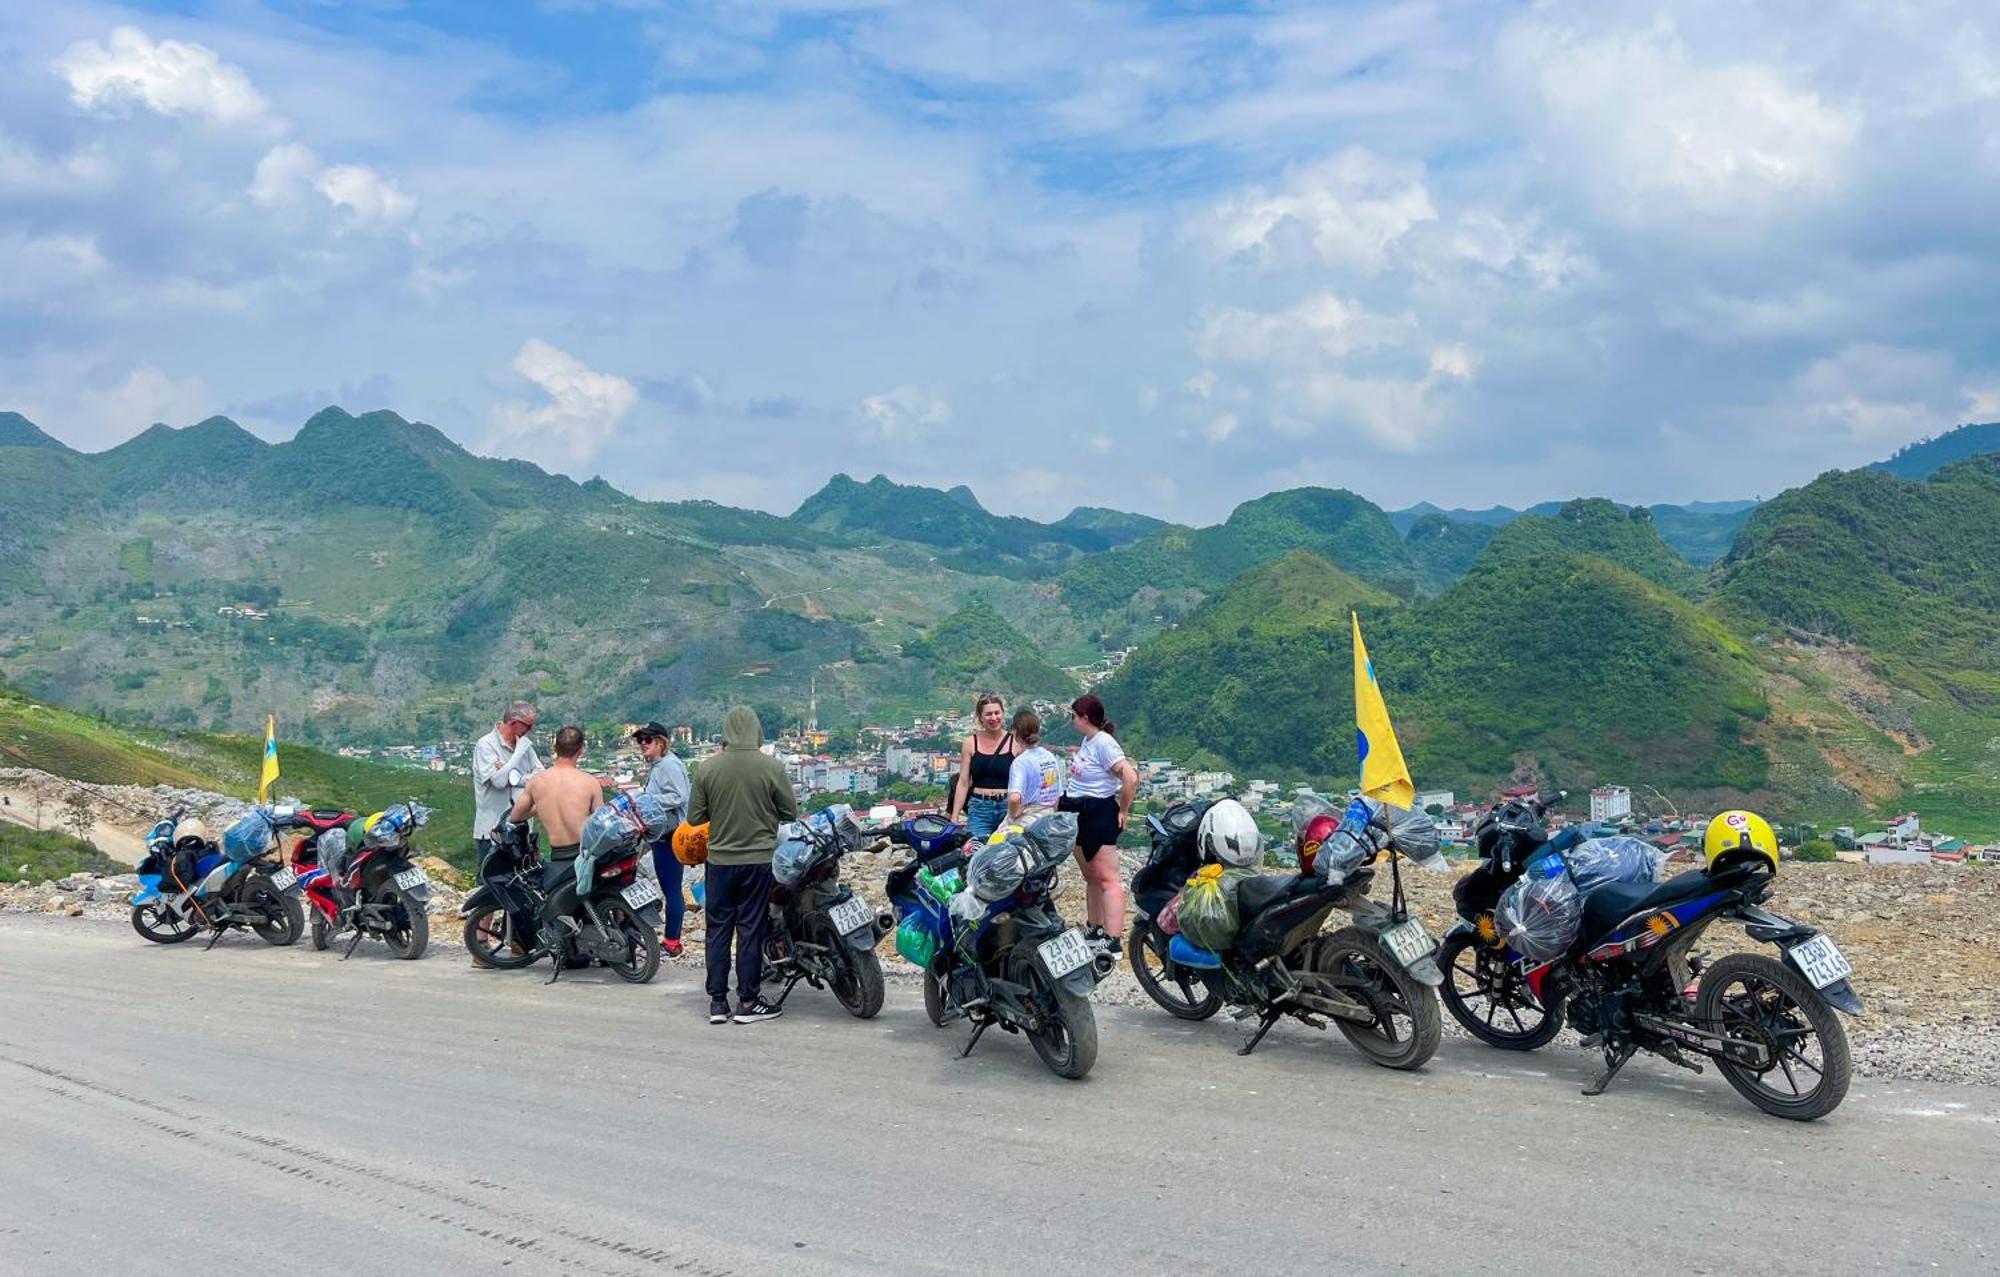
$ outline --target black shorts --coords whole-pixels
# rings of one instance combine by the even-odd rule
[[[1088,860],[1100,847],[1116,845],[1120,835],[1119,818],[1119,803],[1116,797],[1096,797],[1065,795],[1059,801],[1058,810],[1075,813],[1078,823],[1077,843]]]

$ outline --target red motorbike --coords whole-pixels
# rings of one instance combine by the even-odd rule
[[[420,957],[429,943],[426,907],[432,891],[426,872],[413,863],[416,852],[411,836],[428,821],[430,810],[413,802],[393,806],[364,823],[352,813],[311,812],[325,821],[325,827],[300,840],[293,855],[313,857],[314,865],[300,874],[311,909],[311,933],[314,949],[324,951],[343,928],[354,932],[343,958],[351,955],[361,939],[372,934],[382,939],[394,956],[408,960]]]

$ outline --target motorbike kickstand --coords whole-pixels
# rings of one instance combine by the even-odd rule
[[[212,933],[210,939],[204,947],[203,952],[212,950],[225,933],[227,928],[223,923],[211,923]]]
[[[784,987],[773,1004],[776,1007],[781,1008],[791,993],[804,976],[795,974],[788,977]]]
[[[1262,1017],[1259,1026],[1245,1045],[1238,1049],[1237,1054],[1241,1056],[1247,1056],[1253,1052],[1280,1017],[1282,1013],[1274,1011],[1266,1011]]]
[[[346,961],[358,947],[364,933],[358,918],[353,922],[354,934],[346,950],[343,954],[341,961]]]
[[[976,1025],[972,1034],[965,1047],[958,1058],[963,1059],[969,1055],[980,1038],[986,1030],[994,1021],[990,1020],[983,1020]]]
[[[1594,1097],[1602,1094],[1616,1075],[1635,1053],[1636,1048],[1632,1043],[1627,1043],[1617,1049],[1615,1056],[1608,1061],[1605,1070],[1589,1084],[1582,1089],[1582,1095],[1589,1097]]]

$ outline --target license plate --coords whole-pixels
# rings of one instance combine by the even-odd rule
[[[835,905],[829,912],[830,919],[837,933],[843,936],[872,924],[874,915],[866,900],[857,894]]]
[[[427,877],[424,870],[420,867],[412,867],[395,875],[393,882],[398,887],[406,889],[414,889],[427,884]]]
[[[1830,938],[1822,933],[1792,948],[1788,953],[1815,988],[1824,988],[1850,976],[1854,969]]]
[[[293,869],[286,867],[273,874],[271,878],[271,885],[280,892],[290,890],[298,883],[298,875]]]
[[[1392,958],[1406,968],[1427,957],[1437,948],[1436,943],[1419,919],[1410,918],[1382,933],[1381,940]]]
[[[1038,953],[1051,976],[1058,979],[1086,965],[1091,959],[1091,953],[1080,930],[1073,928],[1060,935],[1038,945]]]
[[[627,905],[634,909],[639,909],[663,899],[662,892],[656,883],[648,879],[638,879],[622,890],[621,895]]]

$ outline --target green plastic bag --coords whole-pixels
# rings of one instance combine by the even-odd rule
[[[1229,948],[1241,926],[1237,898],[1241,882],[1256,875],[1252,869],[1226,869],[1219,865],[1207,865],[1188,879],[1179,896],[1178,918],[1181,932],[1192,943],[1202,948],[1218,952]]]
[[[939,947],[939,939],[925,923],[920,915],[912,913],[904,917],[896,931],[896,949],[902,957],[921,968],[928,968]]]

